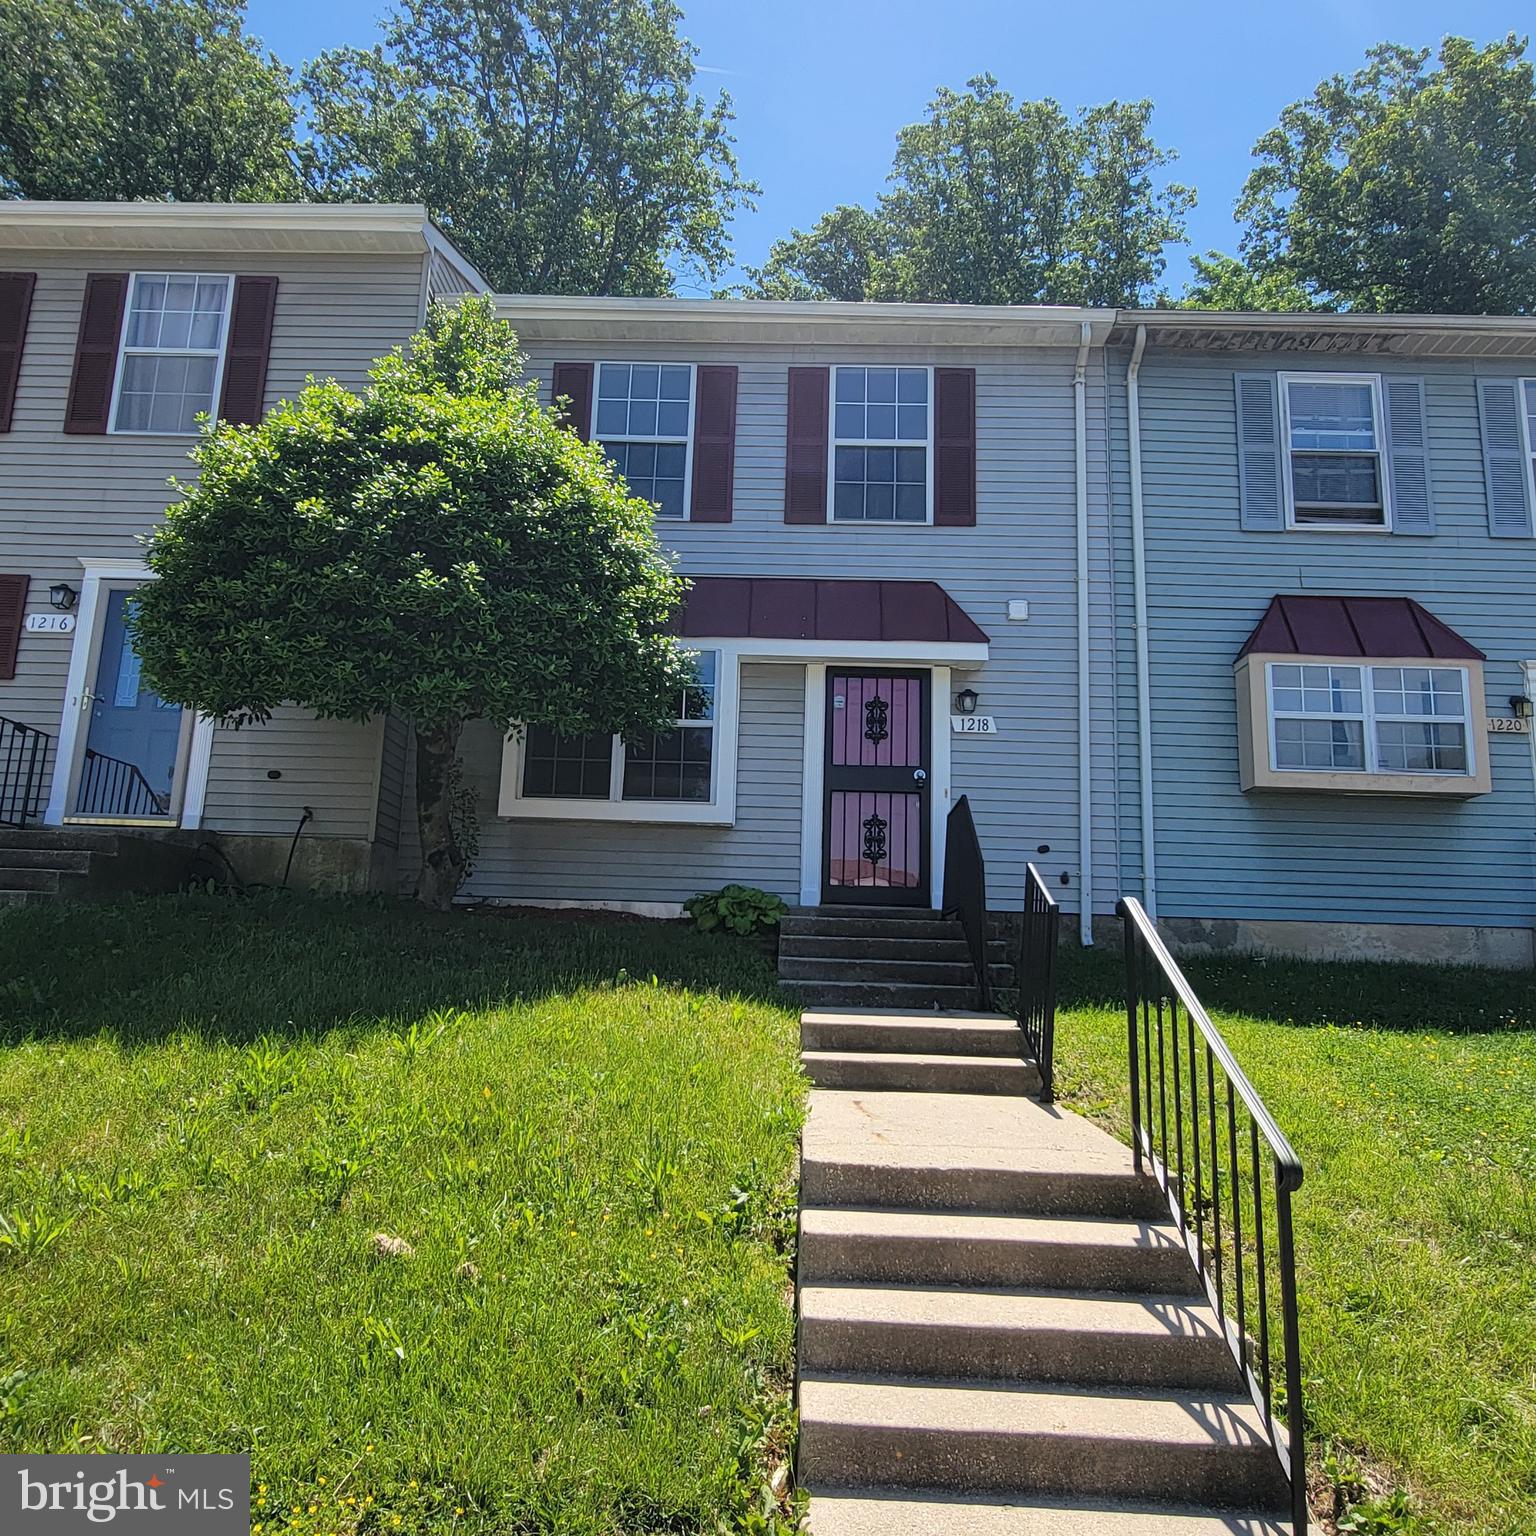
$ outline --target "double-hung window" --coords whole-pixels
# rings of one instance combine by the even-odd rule
[[[1272,768],[1277,771],[1346,772],[1391,775],[1470,775],[1474,772],[1469,677],[1460,667],[1273,663],[1268,666]]]
[[[697,653],[695,680],[680,692],[675,720],[669,729],[627,740],[604,732],[565,737],[547,726],[528,726],[522,743],[517,799],[528,804],[583,801],[616,806],[708,806],[718,798],[721,751],[717,738],[720,719],[718,700],[722,678],[720,653],[710,650]]]
[[[1380,379],[1375,375],[1289,374],[1280,377],[1286,482],[1292,526],[1387,529],[1391,524],[1385,468]]]
[[[833,369],[832,512],[833,521],[925,523],[930,520],[932,473],[932,376],[927,367],[840,366]]]
[[[652,502],[659,517],[681,520],[687,517],[695,369],[690,364],[602,363],[598,365],[595,437],[636,496]]]
[[[118,370],[112,430],[121,433],[195,434],[199,414],[215,414],[233,286],[230,276],[184,273],[137,273],[132,276]]]

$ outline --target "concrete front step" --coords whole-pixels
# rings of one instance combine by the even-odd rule
[[[1154,1181],[1134,1173],[1129,1150],[1079,1115],[1020,1096],[819,1090],[812,1094],[802,1146],[801,1205],[995,1212],[1009,1214],[1158,1218],[1167,1214]]]
[[[1034,1063],[994,1056],[928,1055],[908,1052],[886,1053],[819,1051],[802,1051],[801,1060],[810,1079],[819,1088],[846,1089],[975,1095],[1035,1093],[1040,1089],[1040,1075]]]
[[[829,959],[854,963],[870,960],[934,961],[970,964],[969,951],[963,937],[902,937],[850,935],[837,933],[781,933],[779,949],[780,958]]]
[[[0,849],[54,849],[83,850],[111,855],[119,851],[119,837],[115,832],[59,827],[0,828]]]
[[[780,918],[780,936],[837,936],[854,938],[903,939],[949,939],[964,936],[958,924],[935,914],[913,913],[906,909],[893,909],[885,915],[864,915],[860,912],[832,915],[822,912],[792,911]]]
[[[790,980],[934,985],[949,988],[961,988],[974,985],[975,971],[969,961],[893,960],[860,961],[847,958],[807,958],[780,955],[778,971],[781,980]]]
[[[910,1376],[1069,1383],[1082,1386],[1237,1391],[1243,1385],[1209,1303],[1189,1296],[1124,1296],[1085,1292],[851,1285],[801,1285],[799,1347],[801,1372],[856,1372]]]
[[[61,875],[57,868],[23,868],[0,868],[0,889],[11,891],[21,891],[54,894],[61,889]]]
[[[865,1008],[903,1012],[914,1011],[951,1012],[973,1009],[977,1001],[975,984],[963,986],[879,982],[782,980],[782,989],[805,1007],[826,1010]]]
[[[1077,1390],[1035,1384],[1011,1385],[843,1376],[803,1373],[799,1393],[800,1432],[797,1462],[798,1481],[815,1495],[826,1488],[882,1486],[1010,1491],[1265,1509],[1282,1509],[1289,1495],[1260,1415],[1247,1398],[1234,1393]]]
[[[37,902],[46,901],[52,899],[48,893],[24,890],[11,890],[0,888],[0,907],[7,906],[17,906]]]
[[[1055,1498],[966,1497],[933,1491],[900,1493],[871,1490],[850,1490],[819,1494],[810,1503],[808,1536],[1290,1536],[1290,1521],[1260,1513],[1216,1512],[1169,1505]]]
[[[948,1014],[901,1015],[882,1010],[806,1011],[801,1018],[801,1044],[804,1049],[824,1051],[942,1054],[1020,1058],[1023,1053],[1023,1038],[1015,1021],[996,1014],[963,1012]]]
[[[1147,1294],[1197,1294],[1196,1274],[1173,1224],[1126,1219],[1018,1217],[986,1213],[812,1207],[801,1209],[797,1264],[802,1285],[843,1280],[931,1285],[1011,1286]]]
[[[94,855],[89,849],[9,847],[0,844],[0,883],[4,883],[4,877],[8,872],[20,869],[50,869],[62,872],[87,873]]]

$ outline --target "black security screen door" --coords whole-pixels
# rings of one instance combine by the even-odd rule
[[[828,669],[822,890],[823,901],[927,907],[928,903],[930,680],[928,673]]]

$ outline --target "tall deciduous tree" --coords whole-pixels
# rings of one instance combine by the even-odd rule
[[[1193,275],[1176,307],[1194,309],[1261,312],[1270,311],[1306,311],[1326,307],[1299,283],[1284,265],[1277,264],[1255,269],[1236,257],[1217,251],[1209,251],[1204,256],[1194,255],[1190,258]]]
[[[728,97],[707,103],[693,93],[694,50],[676,31],[682,13],[670,0],[403,0],[380,47],[325,53],[303,73],[314,137],[309,149],[309,175],[324,196],[422,201],[496,286],[521,292],[648,295],[671,292],[675,267],[691,265],[712,278],[729,259],[727,225],[732,212],[756,190],[737,175]]]
[[[1114,102],[1069,114],[1052,100],[1017,102],[989,76],[980,76],[960,92],[942,88],[931,103],[925,120],[901,129],[887,189],[873,210],[845,206],[774,246],[764,267],[752,273],[752,291],[761,295],[984,303],[1135,304],[1147,295],[1163,271],[1165,247],[1184,240],[1184,218],[1194,194],[1178,184],[1158,184],[1174,155],[1156,145],[1149,133],[1150,102]]]
[[[1446,37],[1433,65],[1430,52],[1383,44],[1369,51],[1365,69],[1324,81],[1309,99],[1290,105],[1253,151],[1261,163],[1250,175],[1237,211],[1248,226],[1240,249],[1255,274],[1280,274],[1328,306],[1368,311],[1523,314],[1536,311],[1536,96],[1526,40],[1512,36],[1480,49],[1464,38]]]
[[[0,194],[48,199],[259,201],[299,196],[288,70],[244,32],[245,0],[6,0],[0,7]]]
[[[662,729],[675,718],[678,694],[692,676],[689,661],[663,630],[683,587],[657,544],[651,504],[630,497],[598,446],[582,442],[539,405],[533,385],[519,385],[515,337],[481,298],[453,310],[438,308],[408,354],[396,352],[378,362],[361,397],[333,382],[312,383],[256,426],[212,426],[195,451],[201,473],[152,538],[147,560],[156,577],[135,602],[134,633],[146,674],[160,697],[238,725],[263,720],[285,702],[340,720],[392,713],[414,724],[418,820],[423,858],[417,898],[439,908],[452,900],[466,866],[450,814],[452,771],[464,722],[484,718],[504,730],[541,723],[567,733]]]

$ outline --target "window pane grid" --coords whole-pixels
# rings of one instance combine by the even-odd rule
[[[123,341],[118,399],[113,425],[115,430],[182,435],[196,433],[198,415],[213,412],[217,371],[223,343],[231,280],[228,276],[172,273],[134,275]]]
[[[594,435],[634,495],[652,503],[659,517],[681,521],[686,515],[687,448],[691,432],[693,370],[688,364],[601,363],[598,367],[596,413]]]
[[[1469,746],[1468,692],[1461,669],[1438,667],[1359,667],[1288,663],[1269,665],[1269,697],[1273,731],[1273,765],[1276,769],[1403,773],[1469,774],[1472,770]]]
[[[1292,516],[1295,523],[1382,526],[1386,523],[1377,392],[1372,380],[1328,378],[1292,379],[1284,380],[1289,454]]]
[[[930,392],[929,370],[921,367],[838,367],[834,369],[833,436],[833,519],[839,521],[924,522],[928,519],[929,422]]]

